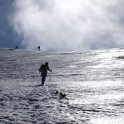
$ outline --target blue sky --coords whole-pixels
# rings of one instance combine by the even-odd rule
[[[74,50],[95,49],[102,49],[120,47],[124,47],[124,14],[123,16],[124,10],[124,1],[120,0],[80,0],[0,0],[0,47],[14,47],[17,45],[24,47],[28,49],[34,49],[40,45],[42,50],[52,50],[65,51]]]
[[[13,1],[14,0],[0,0],[0,47],[12,47],[12,48],[19,44],[20,44],[19,40],[17,36],[17,34],[18,33],[14,32],[13,27],[10,22],[9,17],[11,16],[13,9],[12,5]]]

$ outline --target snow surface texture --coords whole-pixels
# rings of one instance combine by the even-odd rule
[[[124,124],[124,60],[124,49],[96,50],[98,51],[84,51],[80,52],[62,53],[50,54],[39,51],[26,51],[22,50],[0,49],[0,124],[110,124]],[[38,70],[41,64],[42,64],[48,60],[50,68],[54,71],[51,73],[49,72],[44,86],[34,87],[41,83],[41,78]],[[67,94],[66,99],[59,100],[59,97],[55,93],[56,90]]]

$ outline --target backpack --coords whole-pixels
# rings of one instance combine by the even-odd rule
[[[40,69],[39,67],[39,72],[43,72],[42,71],[45,65],[41,65]]]

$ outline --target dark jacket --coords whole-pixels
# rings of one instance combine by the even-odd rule
[[[50,70],[48,65],[41,65],[40,69],[39,70],[40,73],[41,71],[41,75],[47,75],[47,70],[52,71]]]

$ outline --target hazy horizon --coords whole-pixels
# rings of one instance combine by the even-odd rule
[[[17,45],[22,48],[31,49],[36,49],[37,46],[41,46],[42,51],[67,51],[91,49],[97,49],[120,48],[124,48],[124,35],[123,37],[124,31],[123,27],[124,25],[124,14],[123,16],[124,7],[123,9],[124,2],[119,0],[102,1],[102,0],[62,0],[50,0],[52,1],[46,0],[17,0],[19,1],[13,0],[7,0],[9,1],[0,0],[0,16],[3,18],[0,18],[0,28],[1,26],[0,35],[0,47],[14,47]]]

